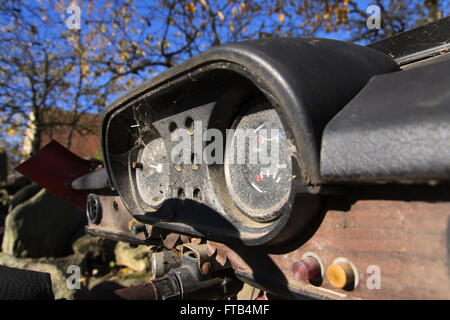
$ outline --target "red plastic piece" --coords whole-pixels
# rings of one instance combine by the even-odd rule
[[[321,268],[319,262],[313,257],[307,257],[303,259],[292,264],[292,271],[294,275],[294,278],[299,281],[305,281],[313,279],[319,276],[321,271]]]
[[[86,160],[79,157],[57,142],[53,140],[45,146],[36,154],[18,166],[16,170],[54,194],[66,200],[71,202],[83,210],[85,209],[86,203],[86,192],[72,189],[71,182],[77,178],[90,172],[98,166],[98,162]]]

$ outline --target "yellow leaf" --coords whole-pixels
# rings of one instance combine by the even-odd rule
[[[191,2],[189,3],[185,6],[185,10],[192,14],[194,14],[196,12],[196,8],[195,3]]]
[[[281,23],[284,23],[285,19],[283,14],[280,12],[278,14],[278,18]]]
[[[246,9],[246,5],[245,2],[241,2],[240,5],[240,9],[242,14]]]
[[[9,136],[12,136],[16,134],[16,131],[14,129],[10,128],[7,132],[8,137]]]
[[[235,29],[233,24],[231,22],[229,25],[229,30],[230,28],[231,32],[234,32]]]
[[[124,51],[122,51],[119,56],[121,60],[125,61],[128,60],[129,57],[128,52]]]
[[[205,0],[199,0],[199,1],[204,8],[208,8],[206,7],[208,6]]]
[[[236,17],[237,15],[237,7],[233,7],[232,11],[233,17]]]
[[[87,75],[88,71],[89,73],[90,68],[89,64],[85,63],[87,64],[83,64],[81,67],[82,74]]]
[[[222,12],[221,11],[217,11],[217,13],[218,17],[222,20],[224,20],[224,16]]]

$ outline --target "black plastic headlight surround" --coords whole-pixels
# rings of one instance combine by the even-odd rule
[[[375,50],[334,40],[302,38],[285,38],[281,39],[263,39],[215,47],[160,74],[117,100],[105,111],[102,126],[102,147],[110,180],[130,212],[136,220],[176,232],[209,238],[218,241],[238,241],[248,245],[274,245],[298,238],[320,213],[320,187],[319,154],[322,131],[327,122],[347,104],[363,87],[373,75],[397,71],[398,67],[389,57]],[[174,128],[188,128],[197,121],[203,123],[202,131],[213,128],[225,133],[241,117],[257,103],[262,103],[274,109],[281,120],[288,143],[288,150],[279,151],[289,153],[292,165],[292,186],[275,219],[260,221],[249,218],[235,202],[225,183],[224,164],[200,164],[195,167],[186,166],[181,169],[169,162],[167,172],[160,171],[169,185],[163,187],[164,201],[154,206],[140,196],[136,178],[136,165],[147,146],[157,139],[162,139],[169,155],[176,144],[171,138]],[[161,157],[150,153],[148,162]],[[151,189],[148,194],[157,196],[156,190]]]

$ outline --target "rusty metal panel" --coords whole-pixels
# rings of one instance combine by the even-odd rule
[[[434,199],[425,199],[421,201],[412,201],[408,199],[395,199],[386,195],[389,200],[375,199],[379,197],[363,197],[352,199],[349,208],[329,208],[319,228],[307,242],[288,252],[269,253],[267,249],[250,249],[238,245],[230,247],[212,242],[208,243],[210,255],[214,253],[222,260],[227,257],[241,278],[264,287],[299,294],[305,294],[319,298],[346,299],[450,299],[449,239],[450,211],[450,202]],[[355,288],[345,290],[333,287],[326,276],[326,269],[338,258],[343,258],[351,262],[355,269],[358,282]],[[293,266],[307,254],[312,254],[318,257],[323,268],[323,278],[321,283],[315,285],[296,279]],[[374,266],[380,270],[380,289],[369,286]]]

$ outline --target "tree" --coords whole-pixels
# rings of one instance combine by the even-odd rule
[[[37,1],[29,0],[9,0],[0,3],[0,122],[4,148],[19,150],[20,138],[27,130],[33,134],[33,153],[40,148],[40,133],[54,126],[67,126],[71,132],[90,131],[80,119],[83,113],[99,113],[110,102],[137,83],[150,79],[153,75],[213,46],[228,42],[267,37],[284,36],[332,36],[345,40],[366,43],[409,29],[417,25],[440,18],[449,12],[449,0],[373,0],[381,8],[382,26],[381,30],[368,30],[366,26],[368,15],[366,11],[367,3],[351,0],[160,0],[149,1],[123,0]],[[79,30],[67,28],[66,21],[68,17],[67,8],[75,4],[81,8],[81,25]],[[65,119],[51,117],[55,109],[70,111]],[[66,145],[71,147],[70,133]]]
[[[341,32],[343,39],[353,42],[368,43],[376,41],[413,28],[428,22],[436,21],[450,12],[450,0],[375,0],[371,1],[339,0],[321,0],[319,1],[304,1],[300,2],[298,13],[303,15],[310,22],[310,26],[315,34],[320,33]],[[367,18],[371,15],[366,11],[369,4],[377,5],[380,9],[381,19],[381,29],[367,29]]]
[[[77,126],[81,112],[98,111],[93,104],[85,104],[84,100],[89,99],[94,95],[88,79],[89,63],[84,57],[85,52],[79,40],[75,45],[71,39],[74,35],[67,31],[57,32],[59,21],[56,12],[49,9],[49,4],[32,5],[22,1],[3,2],[0,11],[0,19],[2,55],[0,57],[0,110],[2,118],[2,125],[8,136],[13,136],[17,133],[23,135],[26,130],[33,135],[31,152],[36,152],[40,147],[40,137],[43,130],[52,126],[65,125],[75,130],[81,129]],[[52,117],[52,111],[56,109],[64,109],[72,112],[66,113],[71,117],[63,119]]]

